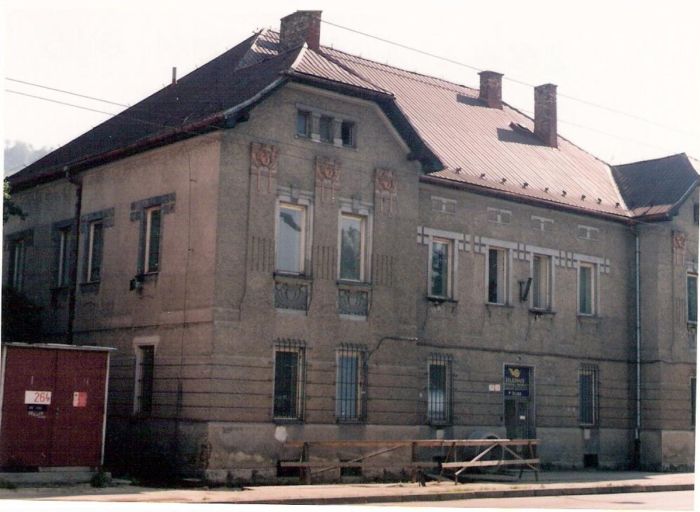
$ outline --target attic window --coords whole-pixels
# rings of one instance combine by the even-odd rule
[[[334,139],[333,132],[334,125],[333,118],[328,116],[321,116],[320,120],[319,133],[321,142],[333,143]]]
[[[357,144],[357,122],[349,116],[339,113],[318,109],[312,106],[297,104],[296,117],[296,138],[307,138],[315,142],[320,142],[340,147],[355,148]]]
[[[355,123],[351,121],[342,121],[341,126],[341,133],[342,145],[346,147],[355,147]]]

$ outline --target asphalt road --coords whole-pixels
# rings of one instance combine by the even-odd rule
[[[375,506],[424,507],[434,508],[441,507],[464,508],[493,508],[504,509],[508,508],[527,509],[603,509],[632,510],[663,510],[676,511],[693,510],[693,491],[679,491],[675,492],[654,492],[614,494],[580,495],[545,497],[472,499],[448,501],[432,501],[373,504]]]

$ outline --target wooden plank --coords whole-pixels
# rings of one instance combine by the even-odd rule
[[[505,460],[483,461],[477,461],[473,462],[469,461],[459,462],[450,462],[442,463],[442,468],[458,468],[481,467],[490,467],[502,465],[522,465],[539,464],[539,459],[520,459],[518,460]]]
[[[346,461],[334,463],[334,468],[350,467],[373,468],[401,467],[430,468],[437,468],[438,464],[437,462],[417,462],[407,463],[395,462],[383,464],[355,462],[348,462]],[[332,462],[308,462],[286,461],[280,461],[279,463],[281,467],[312,468],[327,468]]]
[[[366,459],[382,454],[396,450],[404,446],[401,445],[387,448],[367,454],[364,454],[361,456],[346,462],[350,463],[354,463],[361,462]],[[336,464],[324,468],[314,472],[314,474],[319,474],[340,467]]]

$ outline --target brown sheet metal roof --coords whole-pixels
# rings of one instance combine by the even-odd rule
[[[669,203],[692,180],[687,165],[680,164],[676,156],[657,160],[663,171],[650,171],[648,162],[611,167],[562,137],[558,137],[558,148],[549,147],[533,134],[533,120],[504,102],[503,109],[488,108],[478,97],[477,90],[441,79],[407,71],[323,46],[317,52],[304,47],[278,54],[278,33],[271,30],[263,30],[184,77],[175,85],[168,86],[34,163],[10,178],[13,186],[20,187],[58,177],[64,165],[83,163],[86,168],[101,162],[94,157],[129,148],[150,147],[144,143],[181,130],[180,138],[197,134],[183,129],[199,122],[203,125],[242,102],[248,101],[284,77],[294,80],[308,80],[323,86],[337,86],[342,91],[359,91],[379,103],[409,143],[435,171],[430,174],[430,182],[460,185],[583,212],[625,218],[649,214],[647,208]],[[219,117],[214,127],[228,126]],[[636,183],[638,176],[643,176],[642,183]]]

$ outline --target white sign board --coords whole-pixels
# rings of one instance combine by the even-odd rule
[[[51,403],[51,391],[25,391],[25,397],[24,404],[42,404],[47,405]]]

